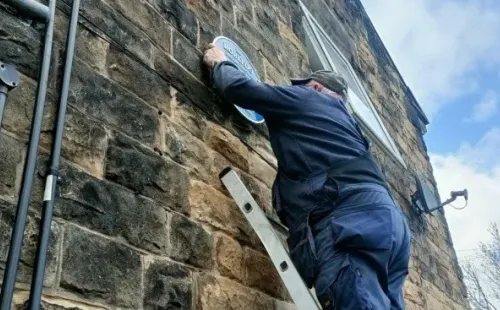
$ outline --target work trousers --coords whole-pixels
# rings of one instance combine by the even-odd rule
[[[403,293],[403,284],[408,273],[408,269],[410,254],[411,235],[404,216],[399,207],[394,204],[391,199],[379,192],[368,192],[359,194],[335,209],[330,216],[314,226],[314,237],[319,265],[319,274],[315,284],[316,293],[323,309],[350,310],[374,309],[379,310],[397,310],[405,308]],[[372,201],[368,204],[360,205],[355,201]]]

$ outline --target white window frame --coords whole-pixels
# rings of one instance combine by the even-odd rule
[[[388,132],[359,79],[348,60],[344,56],[340,50],[329,36],[323,29],[303,3],[299,1],[303,11],[306,20],[305,27],[306,35],[311,42],[320,62],[324,69],[330,70],[338,72],[337,66],[330,56],[325,44],[329,44],[334,50],[343,63],[343,67],[347,68],[350,77],[362,94],[356,94],[349,86],[348,93],[348,110],[358,122],[365,133],[367,133],[373,138],[390,154],[401,164],[406,168],[406,165],[394,141]],[[363,112],[371,114],[375,119],[380,130],[376,130],[363,115]],[[353,98],[360,100],[358,104],[353,104]],[[323,42],[320,34],[327,39],[327,42]],[[363,96],[360,99],[358,95]]]

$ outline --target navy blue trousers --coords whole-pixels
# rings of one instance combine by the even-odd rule
[[[346,310],[379,309],[395,310],[404,309],[403,285],[408,272],[411,244],[411,236],[405,217],[387,193],[372,191],[357,194],[342,202],[328,218],[324,219],[314,227],[314,237],[320,269],[315,285],[316,294],[324,309]],[[371,202],[360,206],[359,201]]]

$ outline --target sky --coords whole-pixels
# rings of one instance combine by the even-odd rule
[[[363,5],[405,81],[430,119],[428,131],[424,137],[427,144],[441,198],[446,199],[451,191],[467,188],[469,192],[469,204],[465,210],[455,210],[448,206],[445,211],[456,251],[460,259],[474,254],[479,242],[489,240],[487,229],[491,221],[500,222],[500,0],[362,0]],[[457,202],[455,206],[460,207],[462,202]]]

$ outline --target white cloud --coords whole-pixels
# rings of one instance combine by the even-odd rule
[[[458,152],[444,155],[434,154],[430,155],[434,170],[435,177],[438,183],[438,189],[442,198],[446,200],[451,190],[469,189],[469,205],[463,210],[455,210],[446,206],[446,215],[455,247],[459,256],[472,253],[459,250],[477,248],[479,242],[489,241],[489,235],[487,231],[488,226],[491,221],[500,221],[500,156],[500,128],[494,128],[487,132],[479,142],[474,145],[464,143]],[[455,206],[460,207],[462,202],[456,202]]]
[[[481,101],[474,105],[472,114],[469,118],[465,118],[467,122],[483,122],[489,119],[495,115],[497,111],[498,107],[498,95],[493,91],[487,91],[484,95]]]
[[[473,91],[478,87],[478,78],[483,70],[499,70],[495,65],[500,63],[500,36],[497,31],[500,27],[500,7],[497,0],[440,0],[362,0],[366,10],[394,61],[418,100],[430,117],[443,106],[462,94]]]

